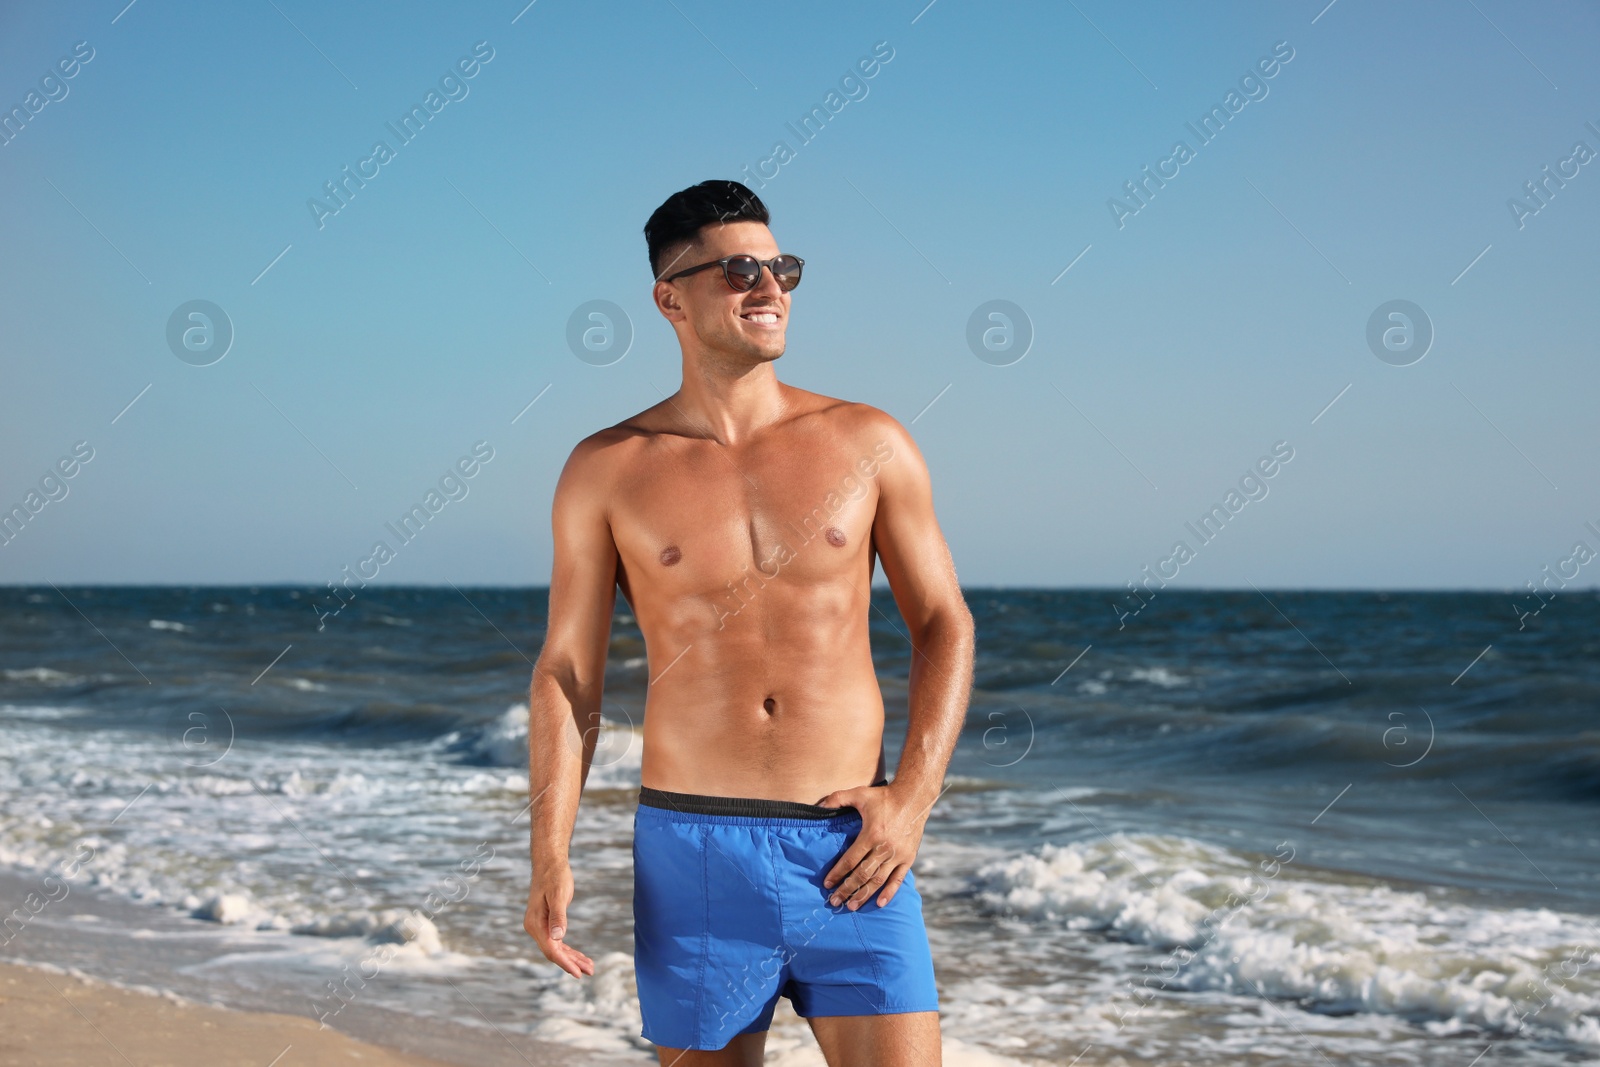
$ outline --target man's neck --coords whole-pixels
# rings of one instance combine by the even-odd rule
[[[685,361],[682,384],[672,402],[677,411],[698,430],[709,434],[723,444],[737,444],[781,418],[787,407],[785,387],[778,381],[773,363],[762,363],[734,368],[722,366],[715,360]]]

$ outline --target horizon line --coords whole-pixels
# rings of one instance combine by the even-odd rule
[[[1273,585],[1259,586],[1205,585],[1176,587],[1169,584],[1160,593],[1251,593],[1263,588],[1280,592],[1406,594],[1413,593],[1458,594],[1517,594],[1519,589],[1507,586],[1387,586],[1365,585]],[[18,581],[0,581],[0,590],[41,590],[52,587],[87,589],[151,589],[170,590],[187,589],[247,590],[282,589],[319,591],[326,583],[281,580],[253,582],[145,582],[131,581],[53,582],[46,580],[41,583]],[[1123,594],[1123,586],[1081,584],[1077,585],[975,584],[961,583],[962,592],[1099,593]],[[446,580],[438,583],[366,583],[378,591],[452,590],[456,589],[549,591],[549,583],[485,583],[465,584]],[[1590,585],[1561,588],[1557,593],[1600,593],[1600,582]],[[892,592],[887,582],[874,582],[871,587],[874,592]]]

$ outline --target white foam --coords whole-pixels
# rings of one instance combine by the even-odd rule
[[[820,1048],[808,1030],[803,1025],[781,1029],[776,1024],[768,1037],[765,1061],[766,1067],[828,1067]],[[1027,1061],[1009,1058],[942,1034],[942,1064],[946,1067],[1027,1067]]]
[[[191,628],[180,622],[156,619],[148,620],[148,627],[152,629],[176,632],[189,632]]]
[[[225,925],[234,925],[267,918],[245,893],[220,893],[212,896],[194,908],[191,914],[196,918],[219,923]]]
[[[496,719],[466,731],[458,731],[445,739],[451,751],[467,754],[473,761],[495,766],[526,767],[528,756],[528,730],[529,712],[526,704],[516,704]],[[638,787],[642,762],[643,740],[642,730],[629,724],[619,724],[604,719],[597,738],[586,789],[610,789]]]
[[[292,933],[324,937],[361,937],[378,944],[413,945],[424,954],[435,955],[444,951],[438,928],[430,919],[418,912],[401,909],[385,909],[376,912],[368,910],[337,913],[292,927]]]
[[[0,716],[13,719],[38,721],[43,722],[56,721],[82,715],[83,709],[72,707],[48,705],[6,705],[0,705]]]
[[[4,669],[4,677],[9,681],[31,682],[48,685],[74,685],[84,681],[85,677],[45,667],[33,667],[18,669]]]
[[[510,820],[527,779],[445,766],[444,773],[421,777],[415,773],[421,746],[398,752],[367,752],[361,772],[346,770],[347,757],[301,745],[235,752],[199,774],[172,738],[90,734],[64,747],[54,732],[26,720],[12,720],[0,756],[0,863],[57,876],[75,893],[94,886],[140,903],[170,907],[188,916],[229,929],[311,933],[395,942],[426,956],[444,950],[439,931],[426,912],[404,927],[397,922],[441,893],[454,900],[466,866],[494,854],[455,837],[454,827],[492,799]],[[457,856],[459,866],[443,872],[436,865],[445,856]],[[312,877],[284,877],[284,862]],[[417,815],[394,817],[396,807]]]
[[[1169,952],[1151,972],[1158,987],[1295,1001],[1329,1013],[1365,1012],[1408,1019],[1441,1034],[1463,1031],[1556,1037],[1600,1048],[1600,924],[1590,917],[1541,909],[1488,909],[1382,885],[1313,878],[1310,873],[1172,835],[1115,833],[1104,839],[1040,848],[986,865],[975,878],[979,899],[992,910],[1025,919],[1111,933],[1120,939]]]
[[[1147,668],[1135,668],[1129,672],[1128,677],[1133,680],[1146,682],[1167,688],[1181,687],[1189,684],[1189,679],[1174,673],[1167,668],[1162,666]]]
[[[540,1021],[533,1026],[533,1035],[541,1039],[593,1051],[618,1052],[652,1047],[638,1036],[643,1025],[637,997],[632,957],[623,952],[607,952],[594,957],[595,975],[580,981],[574,981],[558,971],[553,964],[540,963],[525,965],[524,969],[545,979],[545,987],[534,1001]]]

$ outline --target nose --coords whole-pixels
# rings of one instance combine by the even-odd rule
[[[781,296],[783,291],[776,281],[776,276],[772,271],[770,265],[763,265],[756,284],[749,292],[758,292],[764,295],[775,297]]]

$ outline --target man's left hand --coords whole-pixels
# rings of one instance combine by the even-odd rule
[[[854,841],[824,878],[823,887],[833,891],[828,905],[856,911],[876,893],[879,908],[889,904],[907,875],[918,850],[931,805],[921,805],[890,786],[860,787],[836,791],[817,802],[826,807],[852,806],[861,814],[862,828]]]

